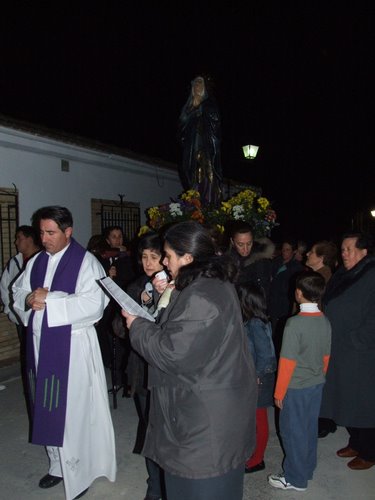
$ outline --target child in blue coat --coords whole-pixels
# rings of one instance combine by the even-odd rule
[[[241,306],[245,329],[249,343],[250,351],[252,355],[256,369],[258,386],[258,397],[256,415],[256,448],[252,455],[247,461],[245,467],[245,473],[251,473],[265,469],[264,455],[268,440],[269,432],[267,408],[273,405],[273,395],[275,380],[276,364],[276,359],[272,336],[271,324],[268,319],[267,314],[267,309],[265,292],[260,286],[255,283],[247,283],[236,286]]]

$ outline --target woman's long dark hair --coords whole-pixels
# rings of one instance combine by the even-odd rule
[[[264,323],[268,323],[267,309],[266,296],[263,288],[255,283],[247,283],[245,284],[237,285],[236,287],[240,302],[242,314],[244,320],[249,320],[255,317],[261,319]]]
[[[223,281],[232,281],[236,278],[237,270],[235,265],[230,256],[218,256],[215,252],[215,245],[209,233],[203,226],[196,222],[192,221],[186,221],[171,226],[165,233],[164,237],[165,241],[178,256],[182,256],[187,253],[192,255],[193,261],[189,264],[180,268],[177,276],[175,280],[175,285],[177,289],[181,290],[191,283],[198,275],[210,278],[217,278]]]

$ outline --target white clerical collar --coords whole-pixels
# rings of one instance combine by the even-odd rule
[[[299,305],[301,313],[302,312],[310,312],[308,313],[315,312],[320,312],[319,308],[317,303],[302,303]]]
[[[46,252],[49,256],[53,258],[60,259],[64,254],[70,245],[70,241],[65,247],[58,252],[54,254],[52,254],[46,251]]]

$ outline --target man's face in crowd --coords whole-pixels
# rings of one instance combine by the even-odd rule
[[[22,253],[23,254],[27,253],[28,249],[29,249],[33,242],[32,238],[30,237],[25,236],[22,231],[20,231],[16,233],[15,242],[14,242],[18,252]]]
[[[236,233],[232,239],[232,243],[237,252],[243,257],[245,257],[249,256],[253,245],[253,235],[249,232],[245,233]]]
[[[40,233],[41,241],[44,247],[48,253],[53,254],[57,253],[67,246],[70,242],[71,237],[72,233],[72,229],[70,226],[63,231],[59,228],[56,222],[50,219],[42,219],[40,222]]]
[[[348,270],[352,269],[357,263],[367,255],[367,249],[360,249],[356,247],[356,245],[358,238],[345,238],[342,243],[341,249],[341,253],[344,267]]]

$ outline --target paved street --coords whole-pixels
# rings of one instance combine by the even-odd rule
[[[6,389],[0,392],[0,440],[1,446],[0,465],[1,469],[0,486],[0,500],[65,500],[64,491],[62,483],[49,490],[43,490],[38,487],[38,481],[48,470],[47,457],[42,447],[31,445],[27,442],[28,422],[17,364],[9,368],[0,368],[0,384],[6,384]],[[319,441],[318,458],[318,465],[315,475],[306,492],[281,491],[271,488],[267,482],[267,474],[281,471],[282,452],[274,429],[273,418],[273,410],[269,412],[270,418],[271,435],[265,458],[266,470],[245,476],[244,500],[300,499],[309,500],[366,500],[375,499],[375,467],[367,471],[352,471],[346,467],[347,460],[336,457],[335,451],[348,443],[346,430],[341,428],[335,433]],[[96,480],[84,498],[106,500],[143,500],[146,489],[146,475],[143,457],[132,453],[137,422],[137,417],[132,399],[123,398],[119,394],[118,407],[112,414],[116,437],[118,472],[116,483],[111,483],[104,479]]]

